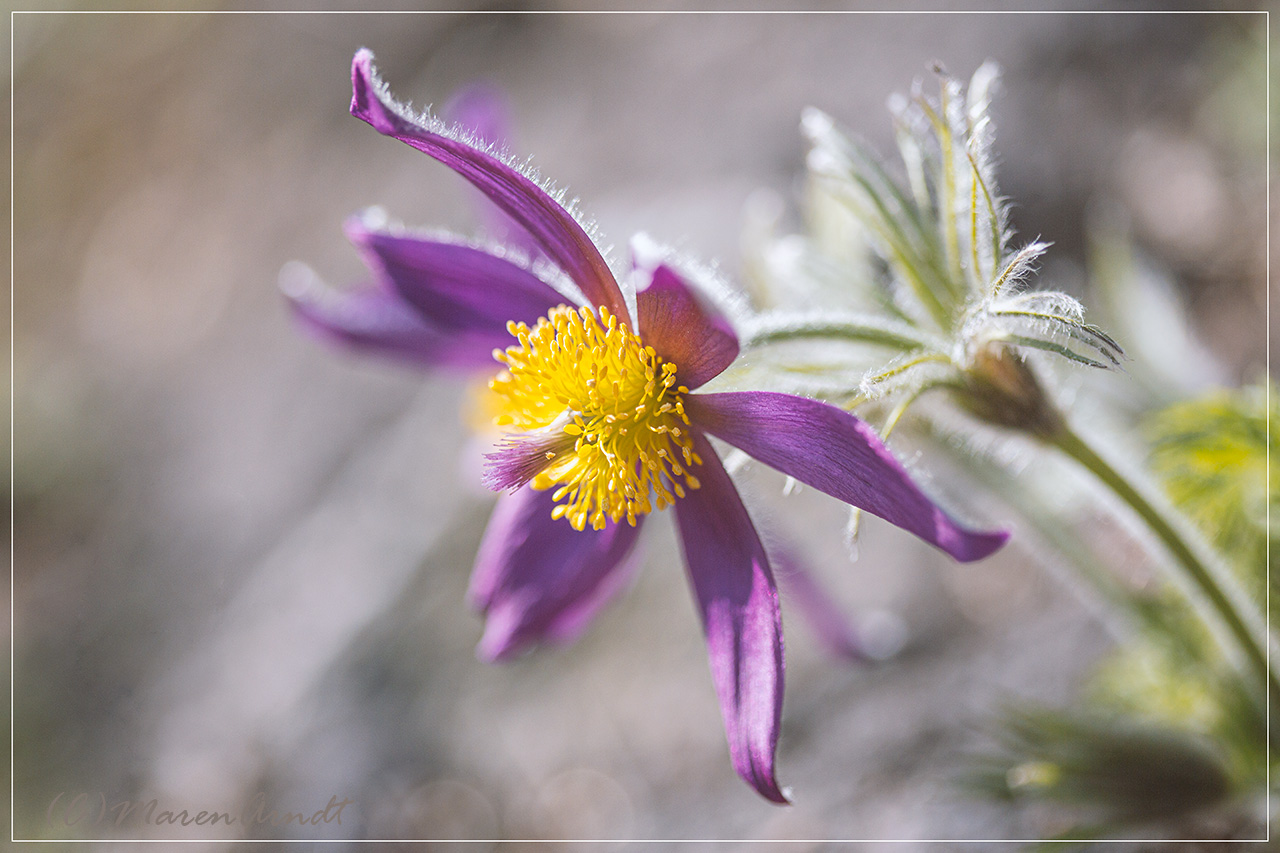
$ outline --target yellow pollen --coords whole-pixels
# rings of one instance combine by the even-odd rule
[[[664,361],[603,306],[599,317],[590,309],[559,306],[531,327],[523,323],[509,323],[507,328],[519,343],[493,355],[505,368],[488,383],[493,397],[494,423],[515,434],[544,429],[560,420],[567,448],[559,453],[545,452],[545,465],[530,483],[537,489],[555,488],[553,518],[566,518],[575,529],[603,528],[608,520],[635,524],[638,516],[669,505],[700,483],[682,464],[700,466],[680,395],[689,389],[676,385],[676,365]]]

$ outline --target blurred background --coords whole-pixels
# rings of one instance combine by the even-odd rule
[[[476,483],[477,450],[456,412],[466,390],[457,380],[340,356],[298,333],[275,286],[282,265],[301,259],[334,284],[359,281],[364,269],[340,231],[345,216],[376,203],[407,224],[472,229],[473,197],[456,175],[348,116],[350,56],[367,45],[397,98],[425,107],[482,78],[509,95],[516,150],[573,194],[619,248],[638,230],[738,274],[745,210],[767,194],[795,206],[805,149],[797,124],[803,107],[818,105],[888,155],[893,141],[885,101],[938,61],[961,78],[992,57],[1006,70],[995,112],[1001,180],[1021,238],[1054,242],[1041,281],[1089,299],[1088,238],[1100,219],[1121,225],[1146,263],[1173,282],[1210,354],[1203,381],[1256,381],[1265,367],[1266,23],[1262,14],[574,15],[430,14],[17,14],[13,19],[14,772],[16,837],[345,838],[1036,838],[1054,830],[1052,814],[973,799],[954,783],[992,711],[1013,698],[1065,702],[1110,641],[1102,620],[1023,545],[962,567],[873,518],[864,522],[855,560],[842,542],[843,507],[809,491],[784,496],[783,477],[749,466],[740,478],[754,515],[793,538],[842,607],[870,624],[906,625],[907,647],[894,661],[866,668],[827,658],[785,599],[789,671],[778,769],[796,805],[772,808],[736,778],[729,762],[702,641],[668,519],[651,526],[642,576],[578,644],[491,667],[472,655],[482,626],[462,600],[471,559],[493,500]],[[45,815],[59,792],[239,813],[261,796],[274,809],[311,812],[348,798],[341,825],[242,828],[68,826]],[[929,488],[972,516],[1002,523],[938,470]],[[1142,555],[1105,513],[1093,530]]]

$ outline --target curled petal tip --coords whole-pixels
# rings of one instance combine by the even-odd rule
[[[789,787],[784,789],[779,786],[776,780],[772,776],[757,778],[753,778],[740,772],[741,776],[763,797],[776,805],[787,806],[793,805],[790,799],[791,792]]]
[[[971,562],[983,559],[1003,547],[1008,541],[1011,534],[1006,530],[982,531],[971,531],[957,526],[943,515],[938,520],[938,545],[957,560],[961,562]]]
[[[353,90],[350,111],[353,115],[359,116],[368,111],[369,90],[375,78],[375,73],[373,67],[373,52],[366,48],[360,48],[354,55],[352,63],[352,76]]]
[[[579,287],[591,305],[604,306],[622,317],[630,314],[628,302],[586,227],[576,219],[572,204],[564,205],[558,192],[552,191],[519,165],[479,144],[468,129],[450,125],[429,114],[419,115],[394,99],[374,70],[372,53],[362,49],[353,56],[351,113],[381,133],[397,139],[434,158],[474,185],[527,233],[535,246]]]
[[[374,54],[370,49],[362,47],[355,52],[352,62],[352,68],[353,80],[361,80],[367,83],[376,80],[376,71],[374,65]]]

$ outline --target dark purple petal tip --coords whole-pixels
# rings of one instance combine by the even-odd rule
[[[971,562],[983,559],[1003,547],[1008,541],[1011,534],[1008,530],[976,531],[961,527],[954,522],[939,509],[935,511],[935,534],[938,546],[961,562]]]

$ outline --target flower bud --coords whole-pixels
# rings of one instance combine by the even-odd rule
[[[1052,403],[1029,365],[1013,349],[989,343],[976,354],[958,389],[958,401],[969,413],[991,424],[1027,433],[1040,438],[1051,438],[1062,426],[1061,415]]]

